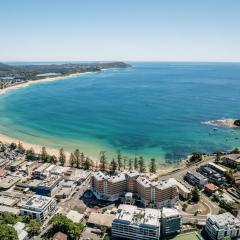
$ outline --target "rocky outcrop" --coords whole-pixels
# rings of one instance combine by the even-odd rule
[[[240,127],[240,120],[238,119],[239,120],[235,120],[234,123],[235,126]]]

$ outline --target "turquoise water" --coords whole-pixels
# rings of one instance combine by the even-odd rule
[[[0,132],[7,135],[33,143],[55,147],[62,147],[66,150],[72,150],[76,148],[98,158],[100,150],[105,150],[110,158],[119,149],[129,156],[142,155],[147,159],[155,157],[161,162],[173,163],[178,161],[188,154],[195,151],[210,151],[227,150],[240,145],[240,130],[220,128],[214,132],[212,126],[200,124],[203,121],[226,118],[240,118],[240,64],[222,63],[132,63],[132,68],[120,70],[110,70],[103,72],[83,75],[79,77],[67,78],[63,80],[36,84],[23,88],[10,91],[4,95],[0,95]]]

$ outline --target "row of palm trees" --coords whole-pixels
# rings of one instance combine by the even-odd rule
[[[136,156],[136,154],[134,158],[128,158],[122,155],[121,150],[117,151],[116,156],[109,162],[105,151],[101,151],[100,154],[99,165],[97,164],[82,152],[78,149],[74,150],[76,151],[70,153],[69,160],[69,164],[71,167],[80,168],[86,169],[86,170],[94,168],[98,168],[102,171],[107,172],[111,172],[113,173],[117,171],[128,170],[134,170],[138,171],[142,173],[146,172],[147,168],[144,158],[141,156]],[[38,160],[55,164],[59,164],[62,166],[64,166],[66,162],[66,155],[62,147],[61,150],[60,148],[58,158],[57,156],[48,154],[46,147],[42,147],[40,155],[39,154]],[[151,157],[148,168],[148,171],[155,174],[157,169],[156,164],[156,159]],[[25,151],[27,160],[33,160],[35,156],[35,153],[33,148]],[[23,150],[22,145],[20,148]]]
[[[133,159],[131,158],[127,158],[126,156],[122,156],[122,155],[121,151],[117,151],[116,157],[112,158],[112,159],[109,165],[109,163],[106,156],[106,152],[105,151],[101,151],[100,154],[100,170],[103,171],[109,171],[114,172],[117,170],[119,171],[127,169],[130,170],[134,170],[144,173],[147,169],[144,158],[142,156],[138,157],[136,155]],[[154,158],[150,159],[149,168],[149,172],[154,173],[156,173],[157,168],[156,165],[156,160],[157,159]]]

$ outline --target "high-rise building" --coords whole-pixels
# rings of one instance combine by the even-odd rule
[[[142,175],[136,172],[125,172],[115,175],[111,176],[103,173],[104,172],[95,172],[92,177],[92,186],[91,190],[98,199],[113,201],[118,200],[120,197],[125,195],[125,193],[130,192],[138,195],[145,207],[146,206],[152,206],[160,208],[163,207],[170,207],[174,206],[179,197],[180,193],[185,199],[190,195],[190,191],[184,187],[181,183],[172,178],[165,180],[158,181],[157,178],[152,178],[146,175]]]

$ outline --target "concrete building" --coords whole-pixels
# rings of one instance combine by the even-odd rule
[[[31,217],[33,219],[35,219],[43,222],[44,221],[50,216],[56,212],[57,206],[55,199],[49,197],[37,195],[35,195],[31,197],[31,198],[21,205],[20,214],[23,215],[27,215]]]
[[[47,177],[48,173],[44,171],[50,166],[52,165],[49,163],[44,163],[42,164],[32,172],[32,177],[38,179],[45,179]]]
[[[8,175],[7,176],[0,178],[0,190],[6,190],[8,189],[14,185],[19,181],[20,181],[21,178],[16,176]]]
[[[55,196],[59,189],[61,182],[63,179],[63,177],[59,175],[51,175],[48,177],[43,181],[35,188],[35,192],[39,195],[47,196],[51,197]]]
[[[236,218],[231,214],[228,212],[218,215],[212,215],[208,216],[206,223],[205,229],[210,239],[215,240],[219,240],[225,237],[235,238],[239,238],[240,236],[240,220]]]
[[[182,187],[178,185],[176,180],[172,179],[157,181],[155,179],[152,181],[148,178],[146,176],[142,176],[138,173],[134,172],[127,172],[121,173],[117,175],[111,176],[105,174],[101,172],[93,173],[92,180],[92,187],[91,189],[94,195],[99,199],[111,201],[115,201],[124,196],[128,192],[132,193],[136,195],[140,198],[142,202],[145,206],[150,206],[148,205],[159,207],[170,207],[175,204],[179,197],[179,188],[181,187],[181,191],[182,193],[186,191],[186,195],[190,193],[187,189],[183,189]]]
[[[208,178],[195,171],[191,172],[188,171],[185,177],[188,182],[194,185],[201,186],[203,186],[208,183]]]
[[[221,174],[225,174],[226,170],[226,169],[212,162],[209,162],[208,164],[208,168],[209,167],[214,170]]]
[[[181,216],[177,210],[173,208],[164,208],[162,209],[161,220],[161,236],[169,236],[180,232],[182,227],[182,221]]]
[[[126,205],[120,205],[116,217],[112,223],[112,236],[118,238],[128,239],[151,240],[158,240],[160,236],[160,221],[159,221],[161,214],[160,210],[156,209],[144,208],[137,208],[136,206]]]
[[[232,168],[237,168],[235,169],[240,170],[240,154],[233,154],[229,155],[226,155],[222,157],[222,160],[224,164]]]

